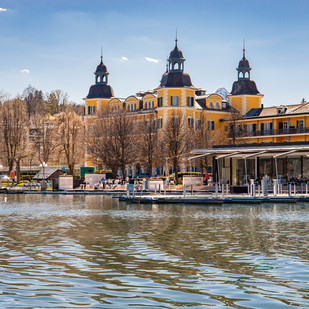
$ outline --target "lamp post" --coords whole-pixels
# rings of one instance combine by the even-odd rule
[[[30,158],[29,160],[30,166],[30,175],[29,179],[31,182],[31,168],[32,160],[34,159]]]
[[[44,162],[43,161],[40,165],[43,169],[43,178],[41,184],[41,191],[43,188],[44,192],[46,190],[46,186],[45,183],[46,185],[45,178],[45,167],[49,166]]]

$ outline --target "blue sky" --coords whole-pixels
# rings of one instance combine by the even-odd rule
[[[246,41],[246,55],[252,68],[251,77],[257,84],[259,91],[265,95],[263,101],[265,106],[299,103],[303,97],[309,101],[308,75],[309,69],[309,1],[265,0],[202,0],[198,1],[176,0],[153,1],[143,0],[34,0],[0,0],[0,88],[14,95],[21,93],[29,84],[45,92],[55,89],[61,89],[69,94],[71,100],[81,104],[90,87],[94,82],[94,71],[100,60],[100,51],[102,45],[104,61],[110,73],[109,80],[117,97],[126,97],[141,90],[153,89],[158,86],[165,69],[166,58],[174,47],[175,29],[178,29],[179,46],[186,58],[185,71],[190,74],[194,86],[203,88],[210,92],[224,86],[229,92],[237,75],[236,68],[242,56],[243,37]],[[146,57],[160,61],[147,61]]]

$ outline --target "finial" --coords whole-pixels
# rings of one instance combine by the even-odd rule
[[[178,41],[177,34],[177,26],[176,29],[176,38],[175,40],[176,44],[176,48],[177,46]]]
[[[101,62],[103,62],[103,49],[101,45],[101,55],[100,59],[101,57]]]
[[[243,59],[245,59],[245,37],[243,40]]]

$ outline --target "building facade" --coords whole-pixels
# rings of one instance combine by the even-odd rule
[[[251,78],[251,68],[243,48],[243,55],[237,67],[237,80],[233,83],[231,92],[225,97],[217,93],[208,93],[203,89],[194,86],[189,74],[185,72],[185,59],[176,39],[175,44],[167,60],[166,69],[158,86],[152,90],[142,91],[123,99],[115,96],[112,88],[108,83],[109,72],[102,58],[95,72],[95,83],[90,87],[89,92],[85,99],[85,119],[86,127],[91,127],[99,115],[107,111],[125,110],[129,115],[133,115],[137,119],[145,119],[154,117],[159,125],[159,130],[163,130],[166,123],[175,110],[181,110],[185,120],[185,129],[197,128],[202,114],[206,115],[209,129],[211,131],[221,130],[229,133],[229,144],[260,145],[281,143],[306,142],[309,134],[309,103],[303,103],[285,106],[264,107],[262,103],[263,94],[260,93],[255,82]],[[227,160],[227,155],[225,160],[220,161],[225,175],[229,174],[232,182],[237,183],[239,178],[234,175],[241,175],[244,167],[240,160],[239,167],[236,158]],[[273,175],[270,169],[272,165],[271,160],[261,159],[261,165],[259,159],[248,159],[248,170],[260,170],[257,166],[264,166],[259,174],[261,176],[264,170]],[[87,166],[95,166],[95,162],[89,153],[86,157]],[[150,174],[161,173],[156,169],[148,172]],[[284,166],[284,158],[279,158],[280,165]],[[291,173],[286,171],[284,176],[288,178]],[[183,164],[181,168],[184,172],[187,166]],[[230,165],[234,162],[233,173]],[[134,172],[130,172],[134,177]]]
[[[91,126],[100,113],[103,113],[108,110],[114,111],[119,109],[126,110],[128,114],[132,114],[138,119],[146,118],[152,116],[156,118],[160,130],[163,130],[167,120],[175,110],[180,110],[184,116],[186,129],[190,128],[194,128],[198,126],[202,112],[206,114],[209,130],[213,131],[218,130],[222,130],[226,124],[223,120],[230,118],[233,113],[238,111],[231,106],[230,101],[234,100],[237,107],[237,95],[233,96],[227,100],[219,94],[215,93],[206,93],[206,91],[193,85],[189,74],[185,72],[184,67],[185,59],[182,52],[178,47],[178,42],[176,38],[175,45],[167,60],[166,70],[162,76],[159,86],[151,90],[139,92],[126,98],[119,98],[114,96],[113,89],[108,83],[108,71],[102,59],[95,72],[95,84],[91,86],[88,94],[85,99],[85,117],[86,127]],[[89,153],[86,157],[86,165],[91,166],[95,165]],[[245,94],[241,94],[241,98],[247,99]],[[185,169],[185,165],[180,168]]]

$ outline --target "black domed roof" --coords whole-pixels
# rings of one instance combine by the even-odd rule
[[[163,74],[160,84],[160,87],[193,87],[189,74],[182,72],[169,72]]]
[[[250,94],[255,95],[260,94],[258,90],[255,82],[247,79],[248,80],[239,80],[234,82],[232,88],[231,94],[234,95]]]
[[[95,84],[90,87],[89,92],[87,96],[88,99],[93,98],[109,98],[114,97],[114,95],[112,87],[109,85],[99,84]]]
[[[96,73],[105,73],[107,72],[107,68],[106,67],[103,63],[102,58],[101,61],[99,65],[98,65],[96,69]]]
[[[238,68],[248,68],[250,67],[249,62],[246,58],[242,58],[239,63]]]
[[[182,51],[177,47],[177,43],[175,47],[171,52],[169,58],[183,58],[183,56]]]

